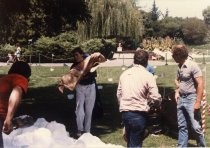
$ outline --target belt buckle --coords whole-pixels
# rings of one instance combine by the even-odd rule
[[[191,94],[192,93],[180,93],[180,96],[184,96],[185,97]]]

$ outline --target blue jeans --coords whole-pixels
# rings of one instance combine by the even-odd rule
[[[199,119],[194,118],[197,116],[200,116],[200,112],[199,110],[195,111],[194,109],[194,105],[196,100],[196,94],[189,94],[191,95],[181,96],[179,97],[178,102],[177,109],[178,127],[178,147],[187,147],[188,141],[188,129],[191,128],[195,134],[195,137],[197,142],[197,146],[201,147],[205,147],[206,146],[203,132],[202,133],[202,128],[199,122]]]
[[[127,112],[122,112],[122,119],[125,127],[126,133],[127,143],[127,147],[142,147],[143,138],[145,126],[146,126],[147,114],[146,112],[142,112],[134,111],[136,112],[129,111],[125,111]]]
[[[78,131],[90,132],[91,128],[92,113],[95,102],[96,94],[95,83],[93,84],[86,85],[82,85],[78,84],[76,87],[76,112],[75,110],[76,115],[76,119]]]

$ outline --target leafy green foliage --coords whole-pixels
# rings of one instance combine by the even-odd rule
[[[160,29],[161,27],[159,35],[163,37],[166,36],[174,37],[178,38],[182,38],[183,36],[182,37],[182,32],[181,28],[182,30],[183,19],[176,17],[175,18],[171,17],[165,17],[164,19],[160,20]]]
[[[195,18],[188,18],[188,20],[187,18],[183,24],[182,29],[183,34],[184,38],[183,36],[185,42],[193,44],[200,44],[204,42],[204,40],[207,36],[207,27],[202,20]]]
[[[143,26],[141,17],[141,13],[134,4],[132,0],[96,0],[88,0],[87,3],[91,13],[92,18],[91,22],[85,23],[78,23],[78,33],[82,35],[81,37],[84,39],[96,38],[97,37],[101,38],[112,37],[130,37],[134,40],[138,42],[140,41],[138,40],[142,37],[143,31]]]
[[[151,8],[150,12],[146,13],[148,12],[143,12],[143,23],[145,26],[145,28],[144,37],[158,37],[158,34],[160,30],[160,24],[158,20],[160,15],[160,11],[159,11],[157,6],[156,5],[155,0],[152,6],[152,10]]]
[[[178,43],[180,43],[180,41],[178,40],[173,39],[175,38],[170,38],[168,35],[167,37],[163,38],[160,37],[156,39],[156,38],[147,39],[143,39],[142,44],[143,48],[147,50],[152,51],[156,48],[162,51],[169,51],[172,47],[174,45]]]
[[[103,54],[106,58],[111,59],[113,57],[113,53],[116,49],[116,39],[100,39],[94,38],[96,39],[91,39],[86,41],[81,44],[81,47],[88,53],[99,52]]]
[[[160,13],[157,6],[156,5],[155,1],[154,0],[151,11],[150,12],[151,20],[153,21],[157,21],[159,19]]]
[[[8,60],[8,56],[7,58],[9,52],[10,53],[14,53],[16,49],[16,47],[10,44],[6,44],[4,45],[0,45],[0,60],[1,62],[5,62]]]
[[[39,38],[36,42],[30,45],[26,48],[24,48],[25,50],[23,56],[32,56],[33,59],[29,59],[35,62],[52,62],[52,55],[53,57],[53,61],[56,62],[71,62],[68,60],[73,60],[70,57],[72,49],[79,46],[82,47],[83,50],[88,53],[99,52],[103,53],[106,57],[110,56],[111,52],[116,50],[116,40],[114,39],[99,39],[97,38],[84,41],[81,41],[77,33],[72,31],[68,32],[62,33],[60,35],[52,37],[47,37],[43,36]],[[45,58],[40,59],[40,55]]]
[[[203,13],[204,20],[206,24],[210,25],[210,6],[207,7],[207,8],[203,10],[202,15]]]
[[[43,1],[37,0],[30,0],[32,1],[25,0],[21,0],[17,1],[13,0],[1,0],[0,3],[1,12],[0,15],[0,36],[2,37],[0,40],[1,43],[6,43],[8,42],[13,43],[20,42],[26,44],[30,38],[36,39],[35,40],[41,36],[53,36],[57,35],[61,32],[69,29],[73,30],[76,29],[76,23],[79,21],[88,21],[91,17],[88,10],[87,6],[83,0],[41,0]]]
[[[61,33],[60,35],[53,37],[45,37],[43,36],[36,41],[31,47],[29,52],[33,54],[34,54],[38,53],[46,56],[51,57],[51,54],[53,54],[57,57],[55,58],[62,58],[67,59],[70,54],[71,50],[80,43],[80,41],[77,34],[74,32],[64,32],[66,33]]]

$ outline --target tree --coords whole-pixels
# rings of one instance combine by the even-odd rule
[[[193,44],[203,43],[205,38],[207,37],[207,27],[202,20],[201,20],[197,18],[187,18],[186,20],[185,18],[182,28],[182,30],[184,38],[183,38],[185,42]]]
[[[160,36],[164,37],[169,36],[173,38],[180,38],[184,37],[182,35],[182,28],[183,20],[182,18],[174,17],[176,18],[170,17],[165,17],[164,19],[160,20],[160,25],[161,31],[160,29],[159,36]]]
[[[153,3],[151,11],[149,13],[145,12],[143,14],[143,23],[145,27],[145,32],[144,37],[158,37],[159,35],[160,28],[158,18],[159,20],[160,12],[161,11],[159,11],[157,6],[156,5],[155,0],[154,3]]]
[[[82,35],[83,39],[87,39],[95,37],[118,37],[116,36],[130,37],[135,40],[139,41],[143,33],[143,26],[141,16],[142,16],[140,12],[134,4],[133,0],[88,0],[87,3],[88,3],[88,7],[90,10],[92,18],[91,22],[85,23],[78,23],[78,33]]]
[[[210,25],[210,6],[207,7],[207,8],[203,10],[202,15],[203,13],[204,20],[206,24]]]
[[[157,6],[156,5],[155,0],[154,0],[151,11],[150,12],[152,22],[153,21],[157,21],[158,20],[160,15],[160,11],[159,11]]]
[[[0,0],[0,37],[1,35],[0,43],[6,43],[8,42],[13,43],[17,42],[27,43],[27,40],[31,38],[36,39],[43,35],[48,36],[54,36],[68,29],[74,30],[77,29],[77,22],[80,21],[88,22],[91,18],[89,11],[86,4],[83,0],[29,0],[31,1],[25,0]]]

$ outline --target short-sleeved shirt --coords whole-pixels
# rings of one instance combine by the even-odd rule
[[[28,80],[24,77],[22,75],[16,74],[9,74],[5,76],[0,78],[0,117],[3,119],[5,119],[7,113],[9,98],[12,91],[14,87],[18,86],[22,88],[23,92],[26,93],[28,88]]]
[[[149,109],[148,101],[149,102],[152,100],[161,101],[161,97],[158,91],[158,88],[155,80],[153,75],[149,72],[143,66],[134,64],[134,66],[127,70],[122,73],[120,77],[118,86],[117,91],[117,96],[120,108],[119,107],[120,112],[127,111],[140,111],[147,112]]]
[[[196,89],[197,85],[195,81],[195,78],[202,76],[202,72],[198,65],[198,64],[191,60],[186,60],[184,64],[183,64],[180,69],[179,67],[177,74],[177,78],[180,82],[180,87],[179,85],[180,90],[180,94],[185,94],[196,93]]]

